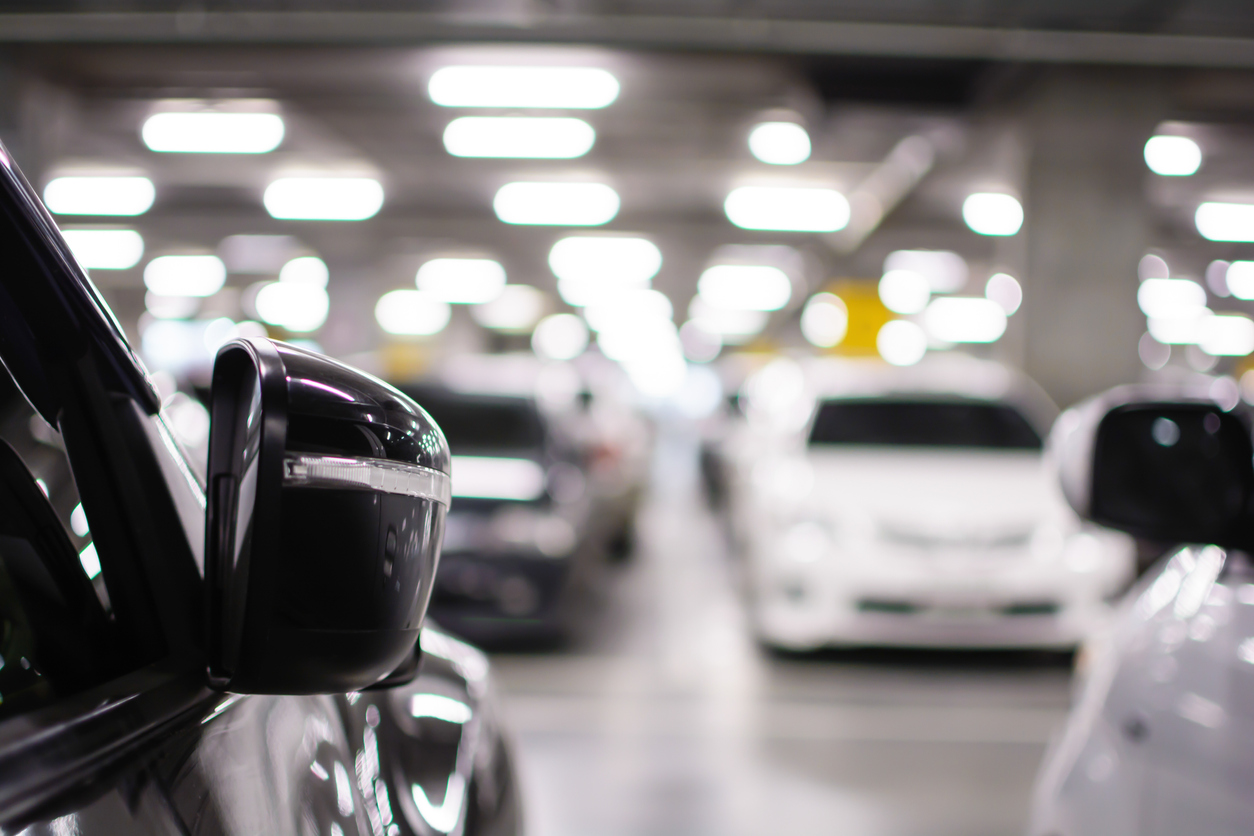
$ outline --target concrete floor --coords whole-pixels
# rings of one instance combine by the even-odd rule
[[[586,635],[568,650],[539,655],[499,654],[494,658],[506,715],[515,735],[530,836],[736,836],[820,834],[954,836],[1016,835],[1024,830],[1031,782],[1049,736],[1065,715],[1069,692],[1069,670],[1057,658],[1019,655],[858,652],[782,658],[763,653],[750,637],[723,531],[698,496],[692,439],[673,431],[663,435],[653,487],[641,517],[636,555],[613,580]]]

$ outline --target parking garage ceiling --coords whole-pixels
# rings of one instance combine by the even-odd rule
[[[1094,3],[838,3],[602,2],[354,3],[274,2],[0,2],[0,114],[2,134],[39,188],[61,174],[121,169],[153,178],[159,210],[134,220],[150,255],[214,251],[229,235],[286,234],[330,264],[335,310],[321,339],[331,351],[357,351],[375,338],[366,324],[381,293],[412,284],[418,264],[440,253],[468,250],[501,258],[512,282],[556,290],[546,259],[559,231],[505,224],[492,212],[494,193],[517,179],[609,179],[622,199],[622,211],[604,230],[649,236],[666,256],[655,284],[683,315],[700,272],[721,246],[791,245],[807,260],[808,293],[835,277],[878,277],[888,252],[914,247],[954,250],[969,261],[980,280],[998,270],[1030,274],[1024,245],[972,234],[961,219],[962,200],[973,188],[1027,194],[1032,158],[1058,144],[1048,125],[1067,123],[1078,152],[1091,140],[1131,172],[1118,188],[1150,198],[1150,238],[1198,275],[1211,258],[1245,257],[1198,241],[1192,209],[1218,189],[1244,188],[1239,168],[1254,142],[1240,118],[1254,104],[1252,27],[1238,20],[1240,3],[1154,2]],[[570,161],[457,158],[448,153],[441,138],[454,113],[432,101],[426,86],[437,68],[456,63],[504,63],[538,48],[552,62],[604,67],[618,78],[623,91],[613,106],[584,115],[597,134],[588,154]],[[729,190],[756,179],[791,180],[853,193],[912,136],[927,140],[930,164],[863,238],[745,231],[729,224],[722,207]],[[158,104],[172,99],[269,101],[288,127],[279,149],[257,156],[153,154],[140,140],[140,126]],[[274,177],[298,168],[377,177],[387,195],[379,215],[353,226],[277,220],[262,207],[262,192]],[[1139,149],[1161,118],[1180,120],[1189,135],[1206,136],[1207,167],[1188,182],[1147,180]],[[807,125],[814,147],[809,161],[785,170],[755,161],[745,143],[750,128],[780,111]],[[129,328],[143,312],[144,284],[138,267],[95,276]],[[1094,105],[1060,115],[1051,110],[1050,85],[1077,85],[1082,77]],[[1094,283],[1132,278],[1132,269],[1093,267]],[[242,294],[255,277],[231,275],[227,289]],[[775,324],[796,328],[785,311]]]
[[[1103,3],[1041,0],[960,2],[817,2],[798,0],[745,2],[690,0],[675,2],[597,2],[593,0],[486,0],[470,3],[369,0],[352,4],[303,0],[168,2],[157,0],[6,0],[0,7],[5,17],[0,42],[96,41],[109,42],[172,41],[326,43],[403,43],[475,40],[612,44],[640,48],[753,51],[821,55],[875,55],[957,59],[1247,67],[1254,59],[1244,40],[1254,34],[1245,3],[1235,0],[1125,0]]]

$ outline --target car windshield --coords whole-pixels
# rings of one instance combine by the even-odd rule
[[[827,400],[820,405],[809,439],[810,445],[860,445],[981,448],[1027,450],[1040,450],[1042,439],[1021,414],[1009,405],[967,401],[857,399]]]
[[[430,413],[445,434],[452,453],[533,450],[543,446],[544,434],[540,417],[531,401],[523,398],[471,395],[419,388],[408,388],[404,390]]]

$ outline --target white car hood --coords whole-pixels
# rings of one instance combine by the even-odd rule
[[[1040,454],[1030,451],[905,449],[901,448],[810,448],[808,457],[813,473],[810,507],[835,521],[856,519],[873,526],[875,536],[909,545],[947,545],[1022,546],[1042,521],[1066,519],[1059,494],[1044,472]]]

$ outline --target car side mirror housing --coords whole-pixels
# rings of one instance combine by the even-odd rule
[[[409,398],[381,381],[315,353],[265,339],[232,340],[219,351],[213,373],[209,456],[205,572],[209,594],[209,674],[214,687],[238,693],[335,693],[364,689],[415,668],[414,655],[437,567],[450,494],[448,445],[435,421]]]
[[[1127,387],[1065,414],[1058,422],[1072,424],[1052,438],[1067,499],[1081,516],[1104,526],[1158,542],[1214,544],[1242,548],[1250,543],[1250,503],[1254,496],[1254,450],[1249,427],[1239,416],[1208,399],[1135,399],[1135,388]]]

